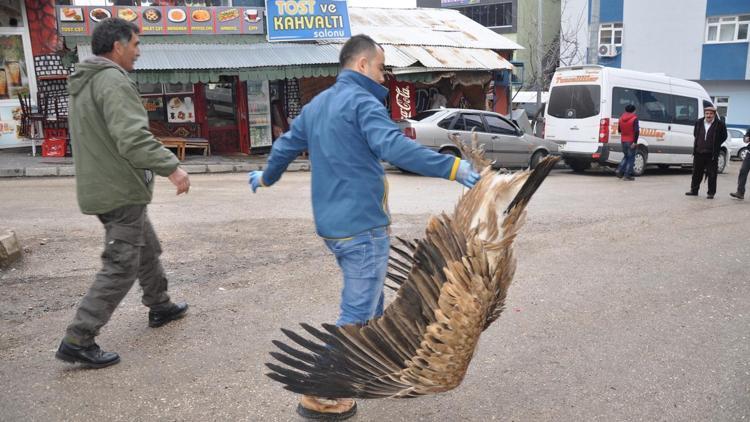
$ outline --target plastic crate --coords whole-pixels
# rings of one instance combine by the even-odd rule
[[[66,138],[60,138],[54,137],[54,138],[46,138],[42,145],[42,157],[65,157],[66,149]]]

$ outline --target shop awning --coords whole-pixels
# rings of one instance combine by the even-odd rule
[[[132,77],[138,82],[151,83],[176,83],[217,82],[220,75],[238,75],[241,80],[272,80],[290,78],[333,76],[338,74],[338,59],[340,44],[263,44],[145,44],[141,46],[141,54]],[[406,46],[384,45],[387,66],[394,69],[396,75],[401,68],[409,68],[408,74],[429,73],[444,71],[481,71],[511,69],[512,65],[496,53],[487,49],[431,46]],[[89,44],[78,44],[79,61],[93,55]],[[432,75],[419,77],[413,76],[408,79],[433,79]]]

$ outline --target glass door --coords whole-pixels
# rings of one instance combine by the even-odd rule
[[[205,90],[206,106],[206,123],[208,127],[209,139],[212,151],[216,153],[236,153],[241,152],[238,119],[239,121],[239,113],[236,106],[238,81],[237,76],[221,76],[219,83],[208,83]]]

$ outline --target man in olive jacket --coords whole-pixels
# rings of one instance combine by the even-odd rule
[[[102,255],[103,267],[97,274],[93,284],[81,302],[56,354],[57,359],[100,369],[119,362],[119,354],[101,350],[93,340],[138,278],[143,291],[142,303],[149,307],[149,326],[156,327],[183,316],[187,309],[187,303],[174,304],[167,293],[167,279],[159,258],[161,251],[160,244],[147,215],[146,208],[152,197],[154,173],[168,178],[177,188],[177,194],[187,193],[190,185],[187,173],[179,167],[179,160],[156,140],[148,128],[148,119],[135,84],[129,79],[127,72],[132,71],[139,54],[138,27],[121,19],[107,19],[98,25],[92,36],[92,49],[95,56],[79,64],[69,83],[70,100],[69,125],[75,163],[78,204],[84,214],[96,215],[105,228],[105,248]]]

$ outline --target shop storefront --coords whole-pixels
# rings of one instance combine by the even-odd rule
[[[55,30],[62,38],[53,54],[46,53],[37,57],[36,81],[44,86],[44,95],[61,110],[68,110],[65,84],[70,65],[91,56],[90,35],[98,22],[110,16],[117,16],[132,22],[141,28],[141,56],[131,77],[137,82],[153,133],[160,136],[207,139],[213,154],[254,153],[267,151],[273,140],[289,128],[291,121],[314,96],[334,83],[338,72],[338,56],[341,45],[350,34],[367,33],[386,49],[386,66],[390,69],[388,106],[394,119],[409,117],[424,109],[442,106],[483,109],[502,107],[504,101],[497,101],[496,82],[500,73],[509,73],[512,66],[501,55],[520,47],[489,30],[473,24],[460,14],[441,9],[391,9],[347,8],[344,0],[318,1],[316,10],[301,10],[303,1],[291,0],[269,11],[246,1],[223,0],[214,6],[180,6],[178,2],[136,2],[142,6],[80,5],[74,0],[67,5],[57,4]]]

